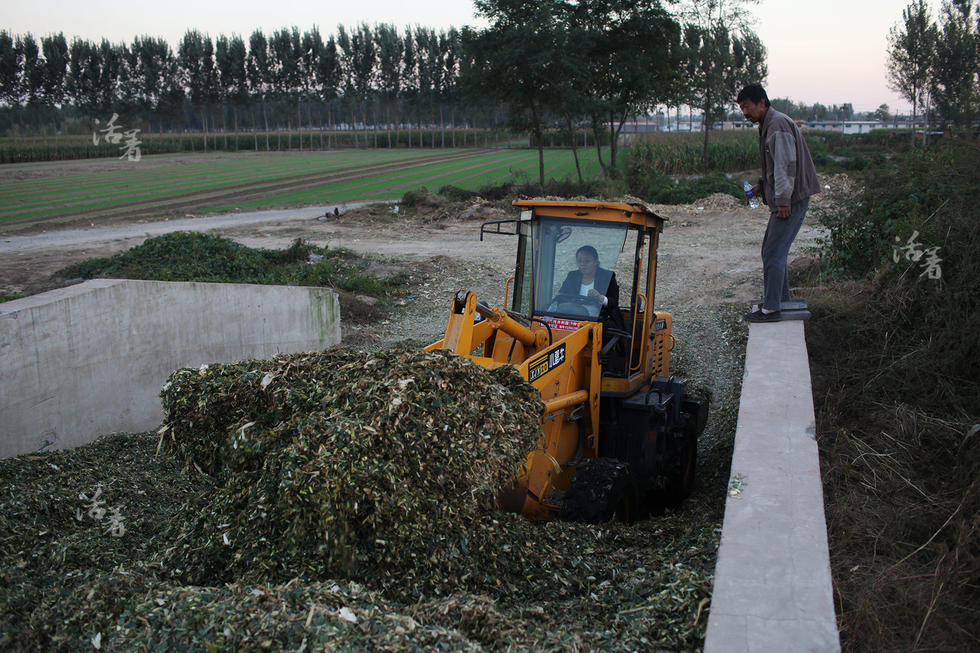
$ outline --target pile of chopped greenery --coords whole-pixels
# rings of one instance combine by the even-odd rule
[[[506,482],[539,433],[540,399],[510,368],[489,372],[458,357],[397,347],[368,354],[340,349],[176,372],[162,392],[168,418],[162,434],[112,435],[82,448],[0,460],[0,648],[143,650],[290,649],[389,650],[426,649],[479,650],[599,649],[606,650],[691,650],[702,647],[727,476],[694,496],[680,511],[635,524],[535,523],[494,510],[495,490]]]
[[[387,295],[391,286],[398,283],[398,279],[382,280],[366,272],[368,263],[349,250],[320,248],[297,238],[288,249],[280,250],[250,248],[222,236],[193,232],[176,232],[148,239],[140,245],[111,257],[89,259],[63,269],[58,274],[67,277],[95,278],[100,277],[168,281],[186,281],[283,285],[322,286],[380,297]]]
[[[462,576],[479,573],[486,554],[500,547],[492,521],[498,493],[539,438],[541,407],[539,395],[511,366],[491,371],[446,351],[430,353],[408,348],[369,353],[337,348],[321,352],[280,356],[268,361],[249,361],[176,371],[164,387],[163,445],[183,457],[190,465],[216,478],[219,485],[203,505],[190,505],[172,531],[176,544],[166,556],[167,566],[192,583],[215,583],[241,579],[273,583],[299,576],[312,579],[343,578],[396,584],[401,589],[452,589]]]
[[[159,440],[150,434],[105,436],[90,446],[0,460],[0,650],[76,648],[97,630],[97,625],[130,608],[136,594],[129,590],[139,575],[135,568],[154,557],[160,534],[183,504],[207,489],[206,478],[183,475],[179,462],[169,456],[153,456]],[[104,583],[113,569],[119,583],[111,582],[108,596],[91,591]]]

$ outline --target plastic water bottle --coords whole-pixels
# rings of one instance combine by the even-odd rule
[[[750,208],[755,209],[759,207],[760,203],[758,196],[754,193],[753,186],[750,182],[746,181],[743,184],[744,192],[749,204]]]

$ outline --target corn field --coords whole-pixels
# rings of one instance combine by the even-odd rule
[[[702,161],[703,133],[666,133],[646,134],[637,139],[630,148],[627,166],[633,173],[673,175],[684,174],[699,174],[705,172],[729,172],[757,168],[759,164],[758,140],[755,130],[736,132],[715,132],[712,136],[706,153],[707,165]]]

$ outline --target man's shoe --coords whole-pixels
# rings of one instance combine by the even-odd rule
[[[776,311],[768,313],[765,313],[760,309],[744,315],[745,319],[750,322],[775,322],[781,320],[781,316],[780,311]]]

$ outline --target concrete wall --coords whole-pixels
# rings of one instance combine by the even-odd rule
[[[809,367],[802,320],[771,323],[752,323],[750,328],[729,487],[707,631],[705,653],[805,652],[832,652],[841,650],[834,607]]]
[[[157,428],[163,418],[158,393],[169,374],[177,368],[252,358],[268,358],[277,353],[323,349],[340,342],[340,309],[335,292],[322,288],[116,280],[96,280],[0,305],[0,457],[83,445],[108,432],[141,432]]]

